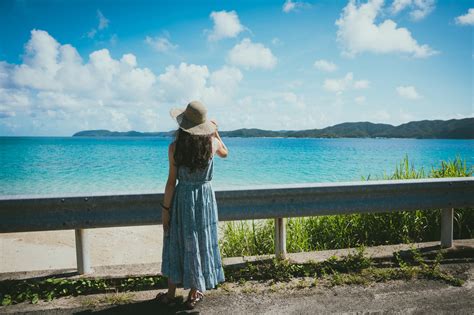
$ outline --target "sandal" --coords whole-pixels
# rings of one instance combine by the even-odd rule
[[[188,297],[187,301],[186,301],[185,305],[188,310],[194,309],[196,305],[204,299],[204,295],[200,291],[196,291],[196,298]]]
[[[156,295],[155,299],[159,304],[169,306],[173,306],[181,300],[182,300],[182,296],[175,297],[171,298],[169,298],[167,293],[165,292],[161,292]]]

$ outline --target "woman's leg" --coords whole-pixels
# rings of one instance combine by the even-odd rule
[[[174,298],[175,296],[176,289],[177,285],[175,284],[168,278],[168,290],[167,294],[169,298]]]
[[[168,290],[165,294],[165,292],[159,292],[156,297],[159,303],[165,304],[166,305],[170,305],[175,303],[176,301],[175,294],[177,285],[174,283],[168,278]]]

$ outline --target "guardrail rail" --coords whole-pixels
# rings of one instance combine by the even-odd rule
[[[453,214],[455,208],[474,208],[474,177],[452,178],[343,182],[289,185],[276,185],[230,190],[216,191],[220,221],[259,219],[275,219],[275,255],[280,258],[286,258],[286,237],[285,218],[295,217],[363,213],[442,209],[441,226],[441,246],[450,248],[453,243]],[[0,233],[60,230],[75,229],[77,266],[80,274],[91,272],[89,250],[90,246],[87,229],[96,228],[161,224],[161,216],[160,203],[163,199],[163,193],[151,193],[147,194],[111,195],[52,197],[48,196],[0,196]]]

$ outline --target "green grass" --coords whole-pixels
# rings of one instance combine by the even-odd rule
[[[441,271],[440,264],[443,258],[443,252],[439,250],[435,260],[431,262],[425,261],[420,252],[415,249],[410,250],[412,254],[401,257],[399,253],[395,251],[393,261],[382,264],[377,263],[365,255],[364,248],[359,248],[355,254],[351,254],[340,258],[332,257],[322,262],[310,262],[301,264],[291,263],[286,260],[281,261],[274,259],[247,263],[243,267],[226,269],[226,281],[243,284],[247,281],[260,281],[287,282],[295,278],[301,278],[296,287],[309,287],[325,281],[330,286],[350,284],[366,285],[372,283],[393,280],[402,280],[425,279],[441,281],[450,285],[460,286],[464,283],[462,279],[446,271]],[[314,280],[307,280],[308,277]]]
[[[370,214],[358,214],[295,218],[287,219],[287,252],[297,252],[367,246],[440,240],[440,210],[428,211],[417,210],[411,211]],[[221,230],[220,248],[223,257],[232,257],[267,254],[274,253],[274,220],[254,220],[252,221],[236,221],[226,223]],[[422,168],[417,170],[409,160],[407,155],[397,166],[392,174],[383,174],[380,179],[406,179],[452,177],[465,177],[472,176],[474,169],[466,167],[466,162],[457,157],[451,161],[442,161],[439,167],[426,171]],[[474,211],[470,209],[456,209],[454,217],[454,237],[459,239],[466,238],[474,238]],[[369,175],[362,180],[371,180]]]
[[[52,278],[17,280],[6,280],[0,282],[0,299],[1,305],[8,305],[28,301],[32,303],[36,303],[40,300],[50,301],[53,299],[64,296],[74,296],[90,294],[127,292],[163,288],[167,287],[167,281],[165,277],[161,276],[155,276],[151,277],[133,277],[121,279],[102,279],[100,278],[84,279]],[[124,296],[113,295],[112,298],[123,298]]]
[[[255,292],[255,288],[251,285],[246,287],[246,281],[271,281],[274,285],[268,285],[268,290],[275,291],[277,283],[281,284],[297,279],[296,287],[301,289],[318,285],[326,285],[331,286],[347,284],[367,285],[371,283],[398,280],[427,279],[441,281],[454,286],[459,286],[463,285],[463,280],[456,275],[441,269],[440,265],[443,259],[443,251],[438,251],[436,258],[431,261],[425,260],[421,253],[415,249],[411,249],[411,255],[395,253],[393,258],[383,262],[374,260],[366,255],[364,248],[360,247],[352,254],[338,258],[334,256],[322,262],[292,263],[287,260],[270,259],[247,263],[243,266],[224,266],[226,282],[218,286],[224,291],[230,292],[229,284],[234,283],[244,288],[247,293]],[[86,279],[53,278],[0,281],[0,303],[4,306],[25,302],[36,303],[40,300],[49,301],[60,297],[85,295],[103,293],[102,297],[84,300],[85,306],[93,306],[101,303],[114,304],[132,303],[134,295],[126,292],[167,288],[166,278],[161,276],[152,277],[133,277],[117,279],[104,279],[100,278]]]

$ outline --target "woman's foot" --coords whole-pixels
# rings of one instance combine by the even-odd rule
[[[172,306],[176,304],[178,301],[182,300],[182,297],[180,295],[179,297],[171,296],[167,293],[163,292],[159,292],[155,298],[156,301],[160,304],[168,306]]]
[[[194,309],[197,304],[201,301],[202,301],[204,297],[203,293],[197,290],[194,290],[194,292],[190,292],[190,293],[186,302],[185,305],[187,309]]]

